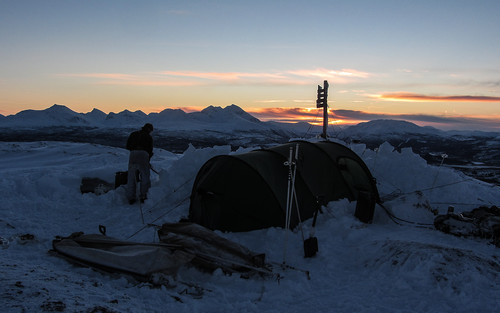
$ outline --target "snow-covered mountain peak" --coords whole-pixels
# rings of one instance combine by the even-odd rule
[[[180,109],[166,109],[158,113],[152,113],[146,114],[141,111],[131,111],[126,109],[118,113],[111,112],[107,114],[96,108],[87,113],[77,113],[63,105],[55,104],[45,110],[24,110],[14,115],[0,116],[0,127],[21,128],[54,127],[54,126],[71,127],[124,128],[135,128],[140,127],[146,123],[152,123],[157,130],[178,131],[206,130],[210,131],[234,133],[236,131],[251,132],[256,131],[282,131],[294,133],[289,135],[294,136],[305,133],[310,134],[310,130],[318,128],[306,123],[295,123],[263,122],[246,112],[238,106],[233,104],[226,107],[210,106],[198,112],[187,113]],[[340,133],[341,138],[361,139],[376,138],[389,138],[408,135],[445,136],[459,135],[463,137],[472,136],[481,136],[484,132],[445,132],[429,126],[422,127],[410,122],[399,120],[385,120],[375,120],[344,128]],[[487,133],[488,137],[495,137],[495,133]],[[331,138],[340,135],[330,134]]]
[[[236,115],[246,120],[253,122],[259,122],[261,121],[249,114],[241,108],[238,106],[233,104],[223,109],[227,112],[231,114]]]
[[[45,111],[49,112],[64,113],[76,113],[64,105],[55,104],[53,105],[45,110]]]
[[[200,111],[198,116],[203,117],[208,117],[212,118],[225,119],[229,117],[239,116],[244,119],[254,121],[260,121],[252,116],[236,105],[233,104],[224,108],[217,106],[209,106],[201,111]]]
[[[443,131],[437,129],[429,126],[423,127],[417,125],[413,123],[401,120],[390,120],[383,119],[379,120],[375,120],[367,122],[363,122],[353,126],[348,127],[345,131],[349,136],[354,137],[362,136],[365,137],[369,136],[392,135],[413,134],[438,135],[443,133]]]
[[[179,121],[184,121],[187,119],[188,113],[187,113],[180,109],[165,109],[158,113],[151,113],[148,115],[149,123],[150,121],[153,125],[162,126],[168,126],[169,124],[176,123]]]
[[[96,121],[103,121],[106,119],[107,115],[107,114],[102,111],[98,109],[94,108],[92,111],[84,114],[88,119]]]
[[[210,128],[217,124],[218,130],[246,130],[269,128],[269,125],[266,125],[256,118],[247,113],[239,107],[233,104],[233,105],[224,108],[212,106],[206,108],[199,112],[189,113],[189,117],[198,124],[198,127],[205,128]]]
[[[107,114],[95,108],[89,113],[77,113],[65,106],[56,104],[44,110],[25,110],[13,115],[0,118],[0,127],[46,127],[59,126],[68,127],[79,126],[125,128],[135,128],[151,122],[156,129],[177,130],[203,130],[228,131],[241,130],[246,131],[276,127],[269,124],[267,125],[249,114],[239,107],[233,104],[225,108],[210,106],[199,112],[187,113],[179,109],[166,109],[158,113],[145,114],[142,110],[133,112],[127,109],[117,113],[112,112]]]
[[[43,127],[52,126],[66,126],[70,125],[75,126],[87,126],[89,123],[81,113],[77,113],[63,105],[54,104],[53,106],[44,110],[24,110],[13,116],[7,116],[0,125],[7,124],[6,126],[30,127],[37,126]]]
[[[211,105],[205,108],[206,109],[201,110],[201,113],[208,115],[215,114],[218,112],[221,112],[223,109],[219,106],[213,106]]]
[[[431,131],[434,132],[439,131],[432,127],[421,127],[413,123],[407,121],[399,120],[391,120],[383,119],[381,120],[375,120],[358,124],[358,127],[374,131],[372,132],[383,133],[421,133],[425,132],[426,133]]]

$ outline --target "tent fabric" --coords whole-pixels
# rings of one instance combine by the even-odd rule
[[[211,271],[220,268],[226,273],[254,271],[263,274],[272,274],[265,262],[265,254],[253,252],[246,247],[218,235],[214,232],[197,224],[184,222],[178,223],[165,223],[158,231],[158,236],[161,242],[169,245],[182,247],[182,250],[195,256],[190,263],[198,268]]]
[[[238,155],[226,155],[214,157],[205,163],[200,170],[195,181],[195,188],[191,196],[190,220],[208,228],[231,231],[245,231],[282,225],[284,211],[278,208],[286,209],[286,204],[288,168],[283,165],[285,160],[278,154],[268,151],[255,151]],[[301,196],[297,198],[300,207],[312,215],[315,201],[314,197],[308,190],[306,185],[299,176],[296,180],[296,189],[302,190]],[[291,225],[297,225],[298,221],[297,211],[293,211],[291,219]]]
[[[354,152],[347,147],[337,143],[326,141],[313,143],[305,141],[293,141],[286,144],[241,154],[217,156],[207,161],[200,169],[193,185],[189,214],[189,220],[211,229],[226,231],[247,231],[271,227],[284,227],[289,173],[288,168],[285,164],[289,158],[290,148],[298,149],[297,170],[295,184],[298,206],[293,205],[290,227],[296,227],[299,222],[312,217],[319,204],[325,204],[330,201],[346,198],[352,201],[357,200],[360,192],[371,194],[379,202],[379,198],[375,181],[366,165]]]
[[[144,243],[120,240],[101,234],[85,234],[81,232],[74,233],[67,237],[57,237],[52,243],[55,252],[69,261],[82,265],[113,273],[121,273],[129,275],[141,281],[153,281],[155,274],[175,275],[182,266],[192,266],[205,271],[212,271],[218,268],[222,269],[225,273],[232,273],[273,275],[270,265],[266,263],[264,254],[254,252],[242,245],[222,237],[198,224],[185,223],[165,223],[158,231],[159,243]]]
[[[160,272],[168,274],[175,274],[180,267],[193,259],[193,255],[166,245],[141,243],[123,241],[103,235],[97,234],[88,234],[78,233],[77,235],[54,240],[53,245],[53,250],[70,259],[80,263],[111,272],[120,272],[132,275],[135,277],[144,279],[155,273]]]

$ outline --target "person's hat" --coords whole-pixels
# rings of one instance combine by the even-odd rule
[[[144,130],[148,132],[152,132],[154,129],[152,124],[151,123],[147,123],[141,128]]]

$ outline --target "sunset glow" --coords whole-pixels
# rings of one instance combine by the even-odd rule
[[[463,95],[445,96],[438,96],[424,95],[409,93],[395,93],[393,94],[383,94],[378,96],[379,98],[384,100],[401,101],[427,102],[441,101],[450,102],[500,102],[500,97],[480,96]]]

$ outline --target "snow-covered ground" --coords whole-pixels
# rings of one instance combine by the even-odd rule
[[[219,270],[210,275],[191,268],[182,268],[171,282],[175,287],[156,287],[131,280],[124,276],[101,273],[88,268],[76,266],[49,252],[54,236],[66,236],[74,232],[97,233],[99,225],[106,225],[108,236],[142,242],[157,242],[156,228],[143,225],[139,205],[127,205],[122,187],[102,195],[80,193],[81,177],[98,177],[113,183],[115,172],[127,170],[128,150],[90,144],[51,142],[18,143],[0,142],[0,299],[2,312],[40,312],[49,311],[84,312],[498,312],[500,305],[500,250],[485,239],[459,238],[433,230],[434,209],[444,214],[450,204],[456,212],[467,211],[479,206],[500,205],[500,187],[475,180],[449,168],[430,166],[408,148],[398,152],[386,143],[375,151],[365,149],[363,145],[350,147],[363,158],[377,179],[380,193],[387,207],[398,217],[421,224],[395,223],[377,205],[373,224],[363,224],[353,216],[355,205],[346,200],[330,203],[319,217],[315,234],[319,242],[319,253],[313,258],[304,259],[301,231],[288,234],[285,262],[297,269],[279,270],[282,279],[255,277],[244,279],[237,275],[227,276]],[[229,147],[195,149],[191,147],[180,156],[157,148],[151,164],[160,174],[152,174],[153,183],[148,200],[142,208],[146,223],[160,225],[164,222],[175,222],[187,215],[192,182],[200,166],[213,155],[231,153]],[[257,252],[265,253],[268,260],[281,263],[284,257],[285,239],[284,229],[273,228],[245,233],[218,233]],[[309,236],[312,221],[304,222],[305,237]],[[309,280],[301,270],[311,271]],[[196,289],[185,284],[195,284],[204,289]],[[199,290],[204,292],[199,295],[192,295]]]

